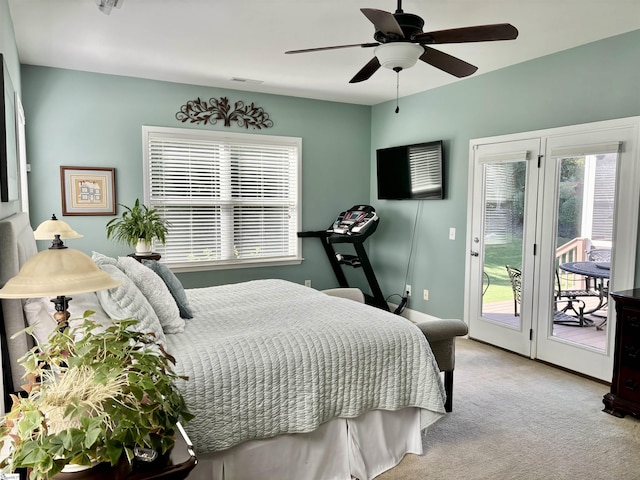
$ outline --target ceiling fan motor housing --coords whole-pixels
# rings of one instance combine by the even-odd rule
[[[393,14],[404,35],[404,39],[403,39],[394,33],[387,33],[379,31],[375,31],[374,38],[375,40],[381,43],[388,43],[401,40],[407,41],[411,41],[412,37],[417,34],[423,33],[424,20],[420,17],[416,15],[408,13],[395,13]]]

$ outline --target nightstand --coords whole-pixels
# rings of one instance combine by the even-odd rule
[[[603,401],[605,406],[604,411],[618,417],[624,417],[627,413],[640,417],[640,289],[634,289],[610,293],[615,301],[617,322],[615,336],[614,367],[610,392],[605,395]]]
[[[133,258],[140,262],[144,259],[147,260],[153,260],[157,261],[161,259],[161,255],[157,253],[153,253],[145,254],[138,254],[134,253],[128,254],[128,256]]]

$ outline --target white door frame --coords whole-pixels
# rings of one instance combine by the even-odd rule
[[[478,279],[472,278],[472,260],[470,253],[474,246],[473,238],[478,234],[473,231],[472,217],[474,197],[477,193],[474,189],[475,166],[473,153],[476,145],[481,145],[530,139],[537,136],[543,139],[543,152],[546,147],[546,139],[560,136],[617,129],[629,129],[631,138],[623,147],[623,152],[629,160],[619,163],[618,180],[616,186],[616,218],[614,222],[616,253],[614,261],[615,281],[615,290],[634,288],[638,233],[638,215],[640,211],[640,116],[619,119],[498,136],[488,137],[470,140],[469,167],[469,193],[467,205],[467,225],[464,310],[464,320],[469,325],[471,321],[472,293]],[[611,356],[613,351],[615,324],[615,313],[613,307],[609,311],[608,326],[609,330],[607,355]],[[535,258],[535,271],[538,279],[544,279],[550,275],[549,271],[551,267],[542,261],[542,255],[538,254]],[[540,312],[540,285],[545,282],[538,281],[533,284],[534,307],[532,317],[537,318]],[[538,358],[538,333],[531,340],[531,358]],[[607,367],[606,371],[590,375],[607,381],[611,380],[611,370]],[[539,189],[538,210],[542,215],[543,184]],[[536,245],[541,246],[543,233],[537,228],[536,233]],[[542,329],[534,327],[537,331]]]

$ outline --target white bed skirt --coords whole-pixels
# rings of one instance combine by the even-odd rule
[[[190,475],[188,480],[281,480],[286,479],[307,480],[350,480],[355,477],[360,480],[369,480],[398,464],[407,453],[422,454],[421,427],[421,412],[419,408],[406,408],[395,412],[378,410],[369,412],[354,419],[333,419],[311,433],[282,435],[271,439],[249,441],[222,452],[198,456],[198,464]],[[422,424],[435,422],[442,414],[422,410]],[[433,419],[425,419],[423,415],[431,415]]]

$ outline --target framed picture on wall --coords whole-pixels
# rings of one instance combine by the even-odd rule
[[[116,211],[115,188],[115,168],[87,167],[61,166],[60,169],[63,215],[71,216],[76,215],[115,215]]]

